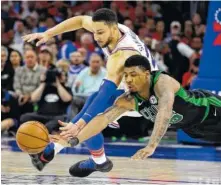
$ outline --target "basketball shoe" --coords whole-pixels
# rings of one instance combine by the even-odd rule
[[[51,161],[53,160],[54,156],[54,144],[52,143],[50,143],[45,149],[43,152],[36,154],[29,154],[31,158],[32,163],[35,168],[40,171],[42,171],[46,164],[47,164]]]
[[[96,164],[93,160],[92,158],[87,159],[89,160],[84,160],[77,163],[70,167],[69,172],[72,176],[77,177],[85,177],[96,171],[105,172],[109,172],[113,167],[113,165],[112,161],[107,158],[107,159],[104,163],[100,164]]]

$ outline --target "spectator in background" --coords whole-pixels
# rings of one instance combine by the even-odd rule
[[[28,15],[25,19],[26,24],[27,28],[27,32],[31,33],[35,33],[38,32],[38,26],[37,28],[38,21],[36,17],[31,14],[32,15]]]
[[[90,58],[89,63],[90,66],[82,70],[78,75],[76,79],[73,87],[72,90],[74,96],[73,99],[73,109],[72,111],[74,112],[72,116],[76,115],[81,109],[83,106],[85,102],[87,97],[91,95],[93,92],[98,91],[99,88],[103,79],[106,75],[106,68],[105,70],[102,66],[102,60],[100,56],[98,54],[94,53],[93,53]]]
[[[106,73],[106,69],[100,66],[102,66],[102,59],[98,54],[94,53],[93,53],[90,58],[89,62],[89,66],[90,67],[86,68],[80,72],[75,81],[75,83],[72,90],[73,90],[73,94],[79,94],[84,96],[88,96],[94,92],[98,90],[103,78],[105,77]]]
[[[7,131],[12,130],[10,131],[15,131],[18,127],[19,113],[19,109],[17,101],[10,92],[5,90],[1,89],[1,132]]]
[[[21,4],[21,11],[20,9],[21,13],[21,18],[24,19],[25,19],[29,16],[35,17],[37,19],[39,18],[38,14],[36,10],[36,6],[37,2],[35,1],[22,1]]]
[[[195,50],[195,55],[192,56],[190,60],[190,64],[189,71],[184,74],[183,77],[182,82],[182,86],[187,89],[189,89],[191,84],[193,80],[197,75],[199,70],[200,58],[202,51],[202,41],[201,37],[197,36],[194,36],[191,42],[191,48]]]
[[[55,26],[56,24],[56,23],[55,19],[51,16],[47,16],[46,20],[45,24],[46,22],[47,29],[49,29]]]
[[[23,21],[19,20],[20,21],[16,21],[14,25],[14,37],[13,42],[11,46],[14,49],[19,50],[17,51],[22,52],[23,41],[22,36],[23,36],[28,33],[27,32],[25,25],[24,27],[24,25]]]
[[[144,37],[143,41],[146,46],[147,46],[150,51],[152,51],[152,36],[148,34]]]
[[[155,39],[159,41],[162,41],[165,37],[165,31],[164,33],[165,29],[165,25],[163,21],[161,20],[159,20],[156,24],[156,30],[152,35],[153,39]]]
[[[82,35],[86,32],[84,29],[78,29],[80,30],[76,30],[75,33],[75,38],[74,41],[75,39],[74,44],[77,48],[79,48],[81,47],[81,39]]]
[[[93,41],[93,36],[89,33],[84,33],[81,38],[81,47],[86,49],[87,52],[86,59],[84,60],[89,61],[90,56],[93,51],[94,53],[95,47]]]
[[[58,56],[60,56],[57,58],[62,59],[60,58],[65,59],[69,59],[70,53],[71,53],[77,50],[76,46],[72,43],[70,35],[70,33],[63,33],[62,36],[61,41],[62,39],[62,45],[60,49],[59,50]]]
[[[35,50],[35,45],[29,42],[25,42],[23,46],[23,53],[22,51],[23,55],[27,50]]]
[[[110,5],[110,9],[115,12],[118,18],[118,22],[122,24],[123,24],[124,18],[122,14],[121,14],[117,5],[116,2],[112,1]]]
[[[163,42],[159,42],[159,44],[158,42],[154,48],[155,52],[152,54],[154,59],[156,62],[159,69],[160,70],[162,70],[168,72],[168,67],[165,63],[164,60],[164,53],[166,49],[167,45],[167,44]]]
[[[80,52],[77,51],[70,54],[70,61],[71,63],[68,74],[68,86],[71,87],[72,87],[77,76],[86,66],[83,64],[84,60],[83,56],[82,55]]]
[[[53,63],[55,64],[56,63],[58,59],[57,60],[58,52],[58,48],[56,43],[52,43],[54,44],[50,44],[49,46],[51,49],[51,50],[53,57]]]
[[[23,59],[22,56],[20,52],[16,50],[12,50],[10,54],[9,61],[10,59],[10,63],[11,63],[14,70],[15,72],[16,68],[18,68],[20,65],[21,67],[23,63]]]
[[[186,20],[184,24],[184,33],[182,38],[182,42],[187,43],[185,44],[190,45],[191,39],[192,39],[193,31],[193,25],[191,20]]]
[[[202,45],[203,47],[202,38],[199,36],[195,36],[192,38],[191,45],[190,43],[191,48],[195,50],[195,53],[196,51],[198,55],[201,55],[202,51]]]
[[[194,32],[195,35],[200,36],[204,35],[205,31],[205,29],[206,29],[204,24],[202,24],[201,16],[197,13],[193,15],[192,20],[193,24]]]
[[[155,20],[152,18],[148,18],[146,22],[146,27],[148,34],[151,34],[155,32]]]
[[[25,65],[16,69],[14,78],[14,82],[13,86],[18,97],[18,102],[21,110],[21,114],[28,112],[32,112],[33,110],[33,105],[30,101],[30,96],[33,91],[39,86],[40,82],[40,76],[45,72],[45,68],[42,66],[38,65],[37,56],[36,52],[32,50],[27,50],[24,54],[24,61]]]
[[[82,47],[86,49],[91,52],[94,52],[95,46],[94,47],[93,37],[90,33],[86,32],[87,33],[82,34],[81,39],[81,47]]]
[[[58,46],[57,46],[55,37],[51,38],[46,44],[46,45],[49,49],[50,47],[50,52],[52,53],[53,57],[53,63],[56,64],[56,63],[58,59],[57,60],[58,56]]]
[[[1,34],[4,34],[5,30],[5,24],[3,19],[1,19]]]
[[[8,45],[10,38],[9,40],[10,35],[13,35],[13,31],[11,30],[6,30],[6,26],[7,27],[4,20],[2,18],[1,21],[1,44],[4,45]]]
[[[53,57],[52,52],[51,52],[49,47],[45,46],[42,46],[40,50],[39,57],[39,64],[44,67],[48,69],[49,68],[55,68],[55,66],[53,62]]]
[[[196,56],[196,54],[192,48],[191,48],[186,44],[182,42],[181,41],[181,37],[180,30],[181,32],[181,27],[179,22],[172,22],[171,25],[171,40],[169,43],[172,59],[172,64],[170,69],[171,73],[172,76],[181,83],[182,83],[182,78],[183,74],[189,70],[190,64],[191,63],[190,61],[194,59]]]
[[[162,18],[162,16],[161,11],[162,13],[161,7],[158,3],[157,5],[157,2],[146,1],[146,7],[147,11],[146,12],[148,16],[152,14],[153,17],[154,15],[154,18]]]
[[[61,60],[57,61],[56,66],[58,68],[63,70],[61,71],[64,71],[67,75],[70,67],[70,64],[69,60],[63,59],[59,59]]]
[[[143,41],[145,37],[148,33],[148,30],[147,29],[142,27],[142,29],[141,27],[138,31],[138,34],[139,38]]]
[[[134,32],[134,26],[132,20],[128,18],[126,18],[123,24],[129,28]]]
[[[138,7],[135,8],[135,17],[134,24],[135,32],[136,32],[141,28],[143,27],[145,22],[146,22],[145,13],[143,7],[138,6]]]
[[[38,106],[38,111],[36,112],[31,113],[27,113],[21,116],[20,121],[22,123],[32,120],[36,120],[41,122],[44,123],[50,134],[54,131],[58,131],[59,127],[58,120],[65,121],[67,109],[72,99],[71,90],[71,89],[65,86],[67,78],[65,72],[59,72],[58,70],[54,69],[49,69],[47,72],[38,88],[31,93],[31,97],[30,100],[33,104],[37,102]]]
[[[194,60],[188,72],[184,73],[184,74],[182,78],[182,86],[186,89],[188,90],[190,88],[190,84],[191,85],[193,80],[194,80],[198,73],[199,67],[198,69],[199,65],[200,59],[198,58]]]
[[[78,50],[76,51],[80,52],[83,58],[84,63],[83,61],[83,63],[87,66],[88,66],[88,62],[89,63],[87,59],[87,50],[84,48],[78,48]]]
[[[176,21],[173,21],[170,25],[170,32],[166,38],[165,41],[169,43],[170,41],[176,37],[181,35],[181,26],[180,22]]]
[[[6,47],[2,46],[1,47],[1,88],[5,90],[13,90],[13,83],[14,71],[10,62],[8,61],[7,60],[8,56],[9,52],[8,54],[8,49]]]

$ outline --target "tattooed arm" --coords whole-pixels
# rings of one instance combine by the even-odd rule
[[[138,151],[132,158],[135,159],[144,159],[149,156],[153,154],[160,141],[166,132],[168,127],[169,127],[169,122],[172,115],[173,103],[174,103],[175,93],[178,89],[180,84],[170,77],[166,75],[162,74],[157,82],[154,89],[156,94],[159,99],[158,104],[158,112],[155,121],[154,128],[152,133],[148,144],[145,148]]]
[[[80,143],[86,140],[99,133],[104,129],[108,126],[107,125],[117,119],[120,115],[129,110],[133,110],[135,107],[135,102],[133,97],[129,96],[125,93],[116,100],[113,106],[108,109],[103,113],[97,116],[86,125],[80,132],[77,136],[78,140],[79,144]]]

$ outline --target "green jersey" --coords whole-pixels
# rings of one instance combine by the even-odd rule
[[[207,91],[203,90],[190,90],[188,91],[180,87],[178,91],[175,94],[175,98],[173,108],[173,112],[172,116],[170,120],[170,124],[178,128],[182,128],[192,124],[193,123],[201,123],[208,117],[210,110],[211,106],[221,107],[221,100],[211,93]],[[141,97],[138,93],[134,93],[133,95],[135,99],[136,105],[136,110],[147,119],[151,121],[151,122],[155,122],[156,116],[158,112],[158,98],[155,94],[154,87],[159,77],[163,72],[161,71],[156,71],[151,73],[151,78],[150,95],[148,100]]]

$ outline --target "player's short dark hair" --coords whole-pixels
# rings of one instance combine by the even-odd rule
[[[150,72],[151,68],[150,63],[148,59],[146,57],[139,55],[134,55],[130,57],[125,61],[125,62],[124,66],[127,67],[132,67],[137,66],[143,68],[141,69],[149,70]]]
[[[93,14],[92,19],[95,22],[104,22],[109,25],[113,24],[117,24],[118,22],[117,15],[111,10],[106,8],[102,8],[100,9],[99,9]]]

